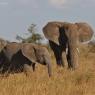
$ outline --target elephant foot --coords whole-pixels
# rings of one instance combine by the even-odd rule
[[[64,63],[62,61],[61,65],[64,69],[65,66]]]
[[[49,77],[53,76],[52,75],[52,73],[49,73]]]
[[[68,64],[68,69],[73,70],[77,69],[79,67],[73,64]]]
[[[61,67],[62,65],[64,68],[64,64],[61,62],[63,61],[57,60],[57,66]]]
[[[5,71],[7,72],[2,72],[1,75],[1,77],[8,77],[10,75],[9,72]]]

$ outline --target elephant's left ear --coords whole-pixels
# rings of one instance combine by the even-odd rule
[[[4,40],[0,38],[0,53],[2,51],[7,44],[7,41]]]
[[[84,42],[89,41],[92,37],[94,32],[92,28],[88,23],[80,22],[79,23],[75,23],[78,27],[79,36],[79,40],[80,42]]]

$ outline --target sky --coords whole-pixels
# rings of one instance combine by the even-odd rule
[[[36,24],[39,33],[43,34],[42,31],[43,26],[49,21],[56,21],[79,22],[85,22],[89,23],[92,27],[94,30],[95,24],[95,0],[0,0],[0,38],[3,38],[10,41],[16,41],[16,35],[22,35],[20,36],[26,35],[28,27],[32,24]]]

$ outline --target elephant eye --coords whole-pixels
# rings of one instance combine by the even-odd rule
[[[4,47],[4,49],[7,49],[7,47]]]

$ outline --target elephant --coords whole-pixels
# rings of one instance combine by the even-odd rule
[[[29,43],[22,43],[12,42],[8,42],[2,49],[0,53],[0,55],[3,51],[5,57],[7,58],[9,63],[7,64],[10,64],[7,70],[9,70],[9,72],[16,71],[14,72],[19,72],[18,70],[22,71],[26,70],[24,71],[29,71],[26,69],[30,69],[30,67],[34,69],[32,70],[35,71],[35,64],[38,63],[42,64],[43,65],[47,65],[48,71],[49,76],[51,76],[51,58],[49,53],[46,47],[40,45]]]
[[[43,28],[43,32],[44,36],[48,39],[50,46],[54,53],[55,59],[56,57],[56,62],[58,66],[63,66],[64,68],[64,64],[68,64],[68,68],[72,69],[76,69],[78,66],[79,61],[78,60],[79,52],[78,48],[80,43],[83,42],[89,41],[92,38],[93,34],[93,30],[89,24],[84,22],[78,22],[74,23],[66,22],[50,21],[52,22],[48,22]],[[66,54],[66,49],[68,50]]]
[[[8,41],[3,40],[5,39],[0,38],[0,73],[3,73],[7,71],[10,64],[9,65],[9,61],[8,58],[7,58],[2,50],[3,50],[4,46],[6,46],[7,42]]]
[[[3,74],[7,71],[8,71],[8,67],[10,66],[8,58],[6,57],[3,51],[1,51],[0,54],[0,73]]]

